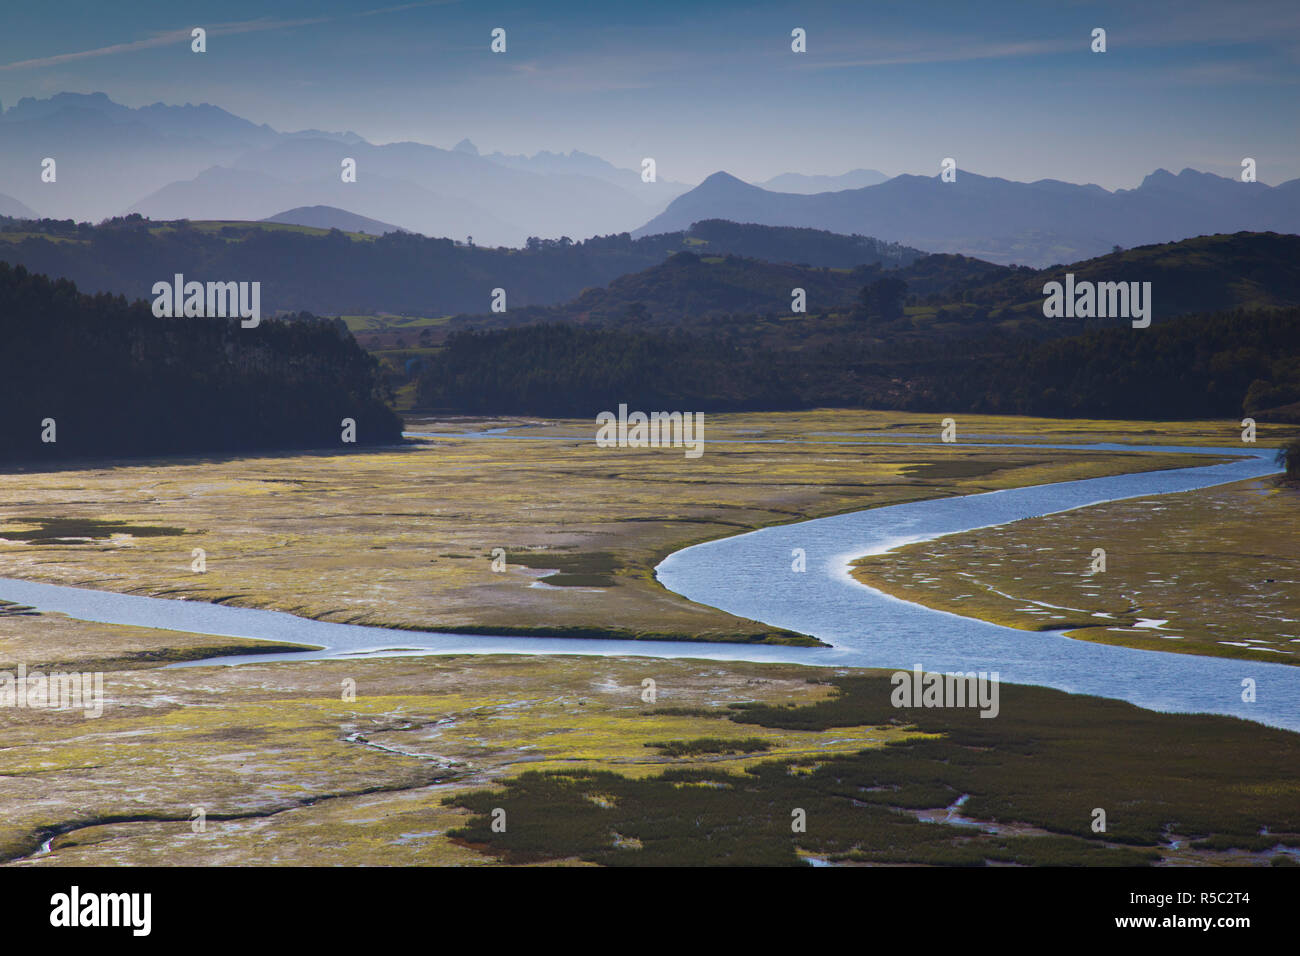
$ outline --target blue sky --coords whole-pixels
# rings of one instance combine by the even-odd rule
[[[1197,168],[1234,176],[1244,155],[1257,159],[1260,179],[1271,184],[1300,176],[1300,2],[1125,2],[690,3],[667,0],[640,3],[340,2],[97,3],[40,3],[5,10],[0,42],[0,103],[65,91],[101,91],[126,104],[208,102],[279,129],[351,129],[375,142],[414,140],[448,147],[467,136],[485,151],[584,150],[631,168],[653,155],[661,178],[694,182],[721,168],[752,181],[784,172],[838,173],[854,167],[934,174],[942,157],[955,156],[961,169],[1022,180],[1048,178],[1132,188],[1153,168]],[[209,30],[207,54],[190,53],[188,33],[196,25]],[[507,29],[508,51],[497,56],[487,49],[494,26]],[[1089,52],[1093,27],[1107,29],[1108,53]],[[791,53],[790,30],[807,29],[808,53]]]

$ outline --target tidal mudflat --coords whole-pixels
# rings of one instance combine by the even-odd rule
[[[1300,736],[1230,718],[1155,714],[1127,704],[1039,688],[1003,687],[1000,717],[986,721],[969,709],[893,709],[888,674],[782,665],[608,658],[500,657],[374,659],[176,669],[139,665],[105,674],[107,706],[98,720],[64,712],[5,709],[0,786],[0,854],[8,865],[387,865],[755,863],[796,865],[810,858],[846,864],[1290,864],[1300,853],[1300,803],[1293,769],[1300,756]],[[790,829],[795,808],[807,814],[806,832]],[[1107,811],[1105,832],[1092,829],[1097,807]],[[491,826],[497,808],[506,813],[504,834]],[[158,631],[160,645],[186,639]]]
[[[0,854],[8,864],[421,864],[870,863],[1293,864],[1300,844],[1297,734],[1231,718],[1159,714],[1114,701],[1031,687],[1004,687],[999,719],[982,721],[975,711],[890,707],[888,673],[779,664],[609,657],[409,657],[164,668],[169,663],[284,649],[271,643],[90,623],[10,605],[0,609],[0,653],[6,663],[103,671],[104,713],[1,707]],[[2,576],[285,610],[322,619],[453,630],[791,642],[793,635],[681,599],[652,578],[658,558],[687,544],[765,526],[894,503],[1198,463],[1187,454],[901,445],[938,428],[923,417],[822,412],[718,417],[697,471],[652,450],[598,450],[578,435],[588,422],[509,422],[502,438],[426,439],[404,447],[359,453],[141,462],[0,476]],[[1160,444],[1150,423],[1040,423],[1009,419],[979,422],[977,432],[1041,444],[1086,440]],[[1170,425],[1171,445],[1226,445],[1224,423]],[[808,814],[808,829],[791,832],[792,809]],[[504,834],[490,826],[499,807],[511,822]],[[446,432],[454,423],[425,422],[411,430]],[[1096,808],[1108,810],[1107,830],[1092,829]],[[506,553],[505,572],[491,569],[496,547]],[[193,548],[203,549],[206,570],[193,570]]]

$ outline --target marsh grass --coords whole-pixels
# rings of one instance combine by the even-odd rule
[[[1061,630],[1076,639],[1153,650],[1300,665],[1300,488],[1278,476],[1183,493],[1117,501],[913,544],[855,562],[854,576],[875,588],[918,603],[1027,630]],[[1092,571],[1093,548],[1106,550],[1106,570]]]
[[[988,720],[964,709],[895,709],[889,702],[891,683],[884,674],[834,679],[837,694],[810,705],[790,707],[758,703],[726,711],[736,724],[805,731],[874,724],[911,727],[925,735],[850,754],[759,762],[738,775],[691,768],[632,780],[610,772],[529,772],[507,782],[504,792],[457,794],[445,802],[475,812],[472,822],[452,835],[512,863],[574,856],[603,865],[724,864],[798,865],[808,853],[848,862],[954,865],[1146,865],[1168,853],[1170,831],[1191,839],[1199,849],[1263,852],[1277,846],[1300,847],[1300,787],[1292,770],[1300,759],[1300,736],[1230,718],[1152,714],[1125,703],[1006,684],[1000,717]],[[949,807],[966,795],[961,813],[979,826],[920,821],[914,811]],[[491,832],[488,813],[499,805],[514,822],[504,834]],[[639,852],[627,852],[610,839],[612,831],[640,842]],[[1092,832],[1093,808],[1107,810],[1107,832]],[[807,833],[791,832],[791,811],[806,812]],[[615,796],[611,807],[597,807],[585,796],[593,791]]]

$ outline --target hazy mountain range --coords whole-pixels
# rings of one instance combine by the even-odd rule
[[[24,206],[6,214],[97,220],[134,211],[156,219],[264,219],[295,207],[326,205],[427,235],[474,239],[480,245],[520,245],[530,235],[576,238],[627,231],[654,215],[687,186],[665,182],[642,184],[639,170],[621,169],[580,153],[481,157],[474,148],[449,150],[414,142],[374,146],[355,134],[309,130],[285,134],[209,105],[125,107],[102,94],[62,93],[45,100],[26,98],[0,115],[0,170],[5,194]],[[57,161],[57,181],[50,183],[41,180],[41,162],[48,156]],[[342,182],[342,160],[356,160],[356,182]]]
[[[1148,175],[1137,189],[1110,192],[1096,185],[1078,185],[1052,180],[1022,183],[959,171],[955,182],[943,182],[939,176],[901,175],[872,187],[807,195],[768,191],[720,171],[668,205],[667,209],[632,234],[645,235],[676,230],[702,219],[716,218],[770,225],[812,227],[837,232],[855,232],[932,251],[962,253],[995,262],[1041,266],[1087,258],[1108,252],[1114,247],[1160,243],[1205,234],[1259,231],[1300,232],[1300,179],[1272,187],[1259,183],[1246,183],[1185,168],[1178,176],[1162,169]]]
[[[756,186],[719,171],[694,188],[666,179],[643,184],[639,172],[585,153],[483,154],[467,139],[450,149],[410,142],[375,146],[353,132],[277,131],[208,105],[126,107],[101,94],[62,93],[43,100],[25,98],[0,116],[0,216],[95,220],[134,211],[154,219],[277,220],[311,225],[349,223],[348,215],[394,228],[488,245],[522,245],[528,236],[581,238],[630,232],[637,236],[686,230],[702,219],[801,227],[874,237],[934,252],[956,252],[996,262],[1039,266],[1088,258],[1122,247],[1239,231],[1300,232],[1300,179],[1272,187],[1185,169],[1177,175],[1158,169],[1134,189],[1113,191],[1052,180],[1024,183],[958,170],[956,182],[908,174],[887,178],[877,170],[858,169],[836,176],[783,173]],[[57,182],[42,182],[41,162],[46,156],[57,160]],[[333,207],[333,218],[304,220],[303,208]],[[343,159],[356,161],[356,182],[341,181]]]

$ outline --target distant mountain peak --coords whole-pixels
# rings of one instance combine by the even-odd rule
[[[264,219],[261,222],[289,224],[317,228],[330,229],[374,235],[383,235],[390,232],[408,232],[399,227],[328,205],[313,205],[293,208]]]
[[[1186,188],[1191,187],[1211,187],[1238,182],[1235,179],[1186,167],[1176,175],[1167,169],[1159,168],[1146,176],[1138,188],[1157,187]]]
[[[700,186],[709,185],[737,185],[747,186],[751,185],[724,171],[717,171],[709,176],[701,182]]]
[[[116,111],[125,112],[129,109],[113,101],[104,92],[84,93],[59,92],[43,100],[32,96],[23,97],[7,111],[6,119],[14,120],[36,118],[65,109],[85,109],[99,112]]]
[[[53,95],[48,99],[54,102],[75,102],[79,103],[92,102],[103,104],[120,105],[111,100],[107,94],[101,91],[89,93],[60,92]],[[21,101],[40,102],[36,97],[23,97]]]
[[[701,195],[719,197],[731,197],[737,199],[755,195],[759,196],[770,195],[767,191],[761,187],[747,182],[724,171],[719,171],[712,174],[702,181],[692,192],[698,191]]]
[[[467,138],[464,138],[453,147],[453,151],[458,152],[465,153],[476,156],[480,155],[479,151],[475,144]]]

